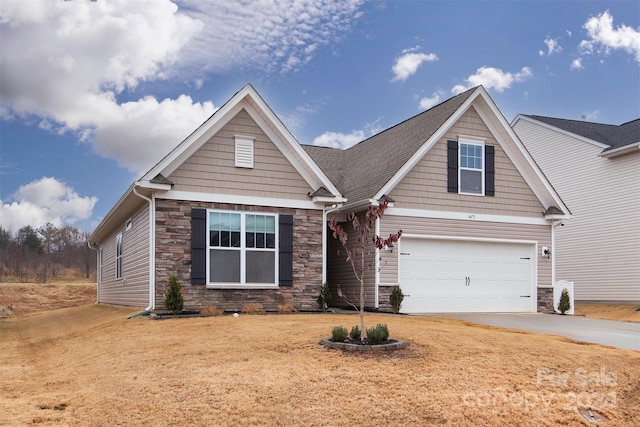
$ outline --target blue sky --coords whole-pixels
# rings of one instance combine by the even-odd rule
[[[52,221],[56,226],[71,225],[90,232],[132,183],[246,84],[251,82],[301,143],[345,148],[445,100],[468,87],[483,84],[509,122],[520,113],[620,124],[640,117],[640,1],[430,1],[286,0],[280,1],[218,0],[210,3],[197,0],[101,1],[0,0],[0,226],[14,232],[24,225],[40,226]]]

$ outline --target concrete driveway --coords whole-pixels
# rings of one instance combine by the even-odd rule
[[[438,314],[426,314],[430,317],[439,317],[459,319],[475,323],[522,330],[536,333],[560,335],[579,341],[601,344],[625,349],[640,350],[640,323],[595,319],[581,316],[559,315],[535,313],[442,313]]]

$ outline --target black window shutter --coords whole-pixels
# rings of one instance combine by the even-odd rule
[[[494,146],[490,145],[486,145],[485,148],[485,196],[495,196],[495,163],[494,159],[495,155],[495,150]]]
[[[193,208],[191,212],[191,284],[197,285],[200,284],[206,284],[206,209]]]
[[[458,141],[447,141],[448,173],[447,178],[448,186],[448,192],[458,193]]]
[[[279,215],[279,286],[293,286],[293,215]]]

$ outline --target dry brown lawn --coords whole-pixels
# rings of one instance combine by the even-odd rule
[[[640,311],[635,310],[640,307],[639,305],[607,304],[595,303],[576,303],[574,311],[576,315],[582,315],[587,317],[614,320],[636,322],[640,322]]]
[[[0,320],[0,425],[222,425],[302,425],[306,426],[343,425],[388,426],[465,425],[597,425],[581,417],[578,409],[587,408],[609,420],[603,425],[640,425],[640,352],[575,342],[561,337],[532,334],[444,319],[367,314],[366,324],[387,323],[392,336],[410,341],[408,349],[382,354],[356,354],[322,348],[317,342],[336,325],[352,326],[358,321],[354,314],[290,314],[223,316],[185,319],[152,320],[141,317],[125,319],[140,310],[91,304],[14,316]]]

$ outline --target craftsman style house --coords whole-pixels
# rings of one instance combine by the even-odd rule
[[[556,277],[574,282],[574,299],[579,300],[629,302],[640,302],[640,119],[619,125],[612,125],[530,115],[520,115],[513,121],[513,128],[544,173],[570,208],[574,218],[556,233]]]
[[[551,311],[552,259],[545,255],[551,248],[556,224],[571,214],[482,86],[473,88],[345,150],[300,145],[252,86],[248,84],[127,190],[90,237],[90,243],[98,252],[98,302],[162,309],[169,275],[177,275],[188,310],[214,306],[229,311],[240,310],[245,303],[259,304],[266,310],[276,310],[278,305],[291,304],[299,310],[316,310],[316,300],[323,282],[350,294],[356,285],[349,266],[337,253],[337,243],[326,230],[329,217],[344,221],[348,212],[359,212],[386,199],[390,204],[385,215],[375,226],[380,235],[404,230],[397,247],[384,250],[367,280],[366,303],[371,309],[389,310],[388,296],[394,285],[400,284],[405,294],[404,312],[489,311]]]

